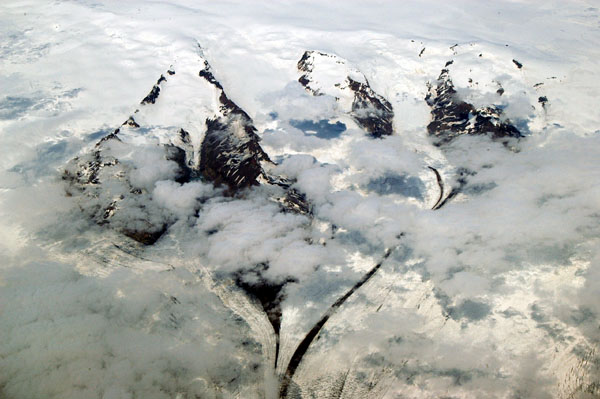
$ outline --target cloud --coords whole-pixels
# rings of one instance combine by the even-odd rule
[[[251,382],[251,375],[260,375],[260,352],[243,325],[238,325],[216,297],[205,289],[202,281],[181,270],[167,273],[145,271],[142,275],[124,268],[103,279],[74,272],[72,265],[44,262],[3,270],[0,312],[0,329],[4,338],[0,346],[3,394],[9,397],[47,397],[76,398],[93,397],[116,398],[137,397],[172,398],[181,393],[210,397],[220,390],[232,392]]]
[[[201,201],[213,195],[215,191],[212,185],[198,181],[182,184],[169,180],[156,181],[152,194],[152,198],[154,202],[180,217],[192,215],[199,206]]]

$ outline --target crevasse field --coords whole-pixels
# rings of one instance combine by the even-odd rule
[[[0,399],[383,398],[600,399],[600,1],[367,1],[3,0],[0,5]]]

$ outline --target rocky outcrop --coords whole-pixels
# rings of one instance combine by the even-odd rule
[[[435,138],[435,144],[439,146],[450,142],[458,136],[466,134],[476,135],[485,134],[489,135],[494,139],[507,144],[510,138],[519,138],[523,136],[518,129],[511,124],[509,120],[503,117],[502,110],[494,106],[477,108],[459,98],[449,75],[448,69],[443,69],[437,80],[437,87],[430,86],[425,100],[431,108],[432,119],[427,128],[429,134]]]
[[[352,110],[351,114],[355,121],[373,137],[380,138],[385,135],[389,135],[393,134],[393,128],[392,121],[394,116],[391,105],[386,99],[376,94],[370,87],[367,81],[363,83],[348,78],[350,89],[354,91],[354,100],[352,104]]]
[[[302,74],[298,80],[308,91],[317,96],[327,94],[335,97],[343,111],[348,113],[355,121],[363,129],[371,136],[377,138],[393,134],[393,120],[394,114],[390,102],[373,90],[365,76],[358,70],[348,66],[346,61],[337,56],[315,51],[306,51],[297,64],[298,69]]]
[[[229,192],[233,194],[239,190],[258,184],[257,178],[263,173],[261,165],[262,152],[254,133],[250,130],[252,126],[245,125],[239,118],[218,118],[213,120],[207,120],[207,131],[201,147],[200,162],[200,171],[203,176],[217,184],[226,184],[229,188]]]
[[[206,133],[201,146],[200,159],[200,171],[203,176],[217,184],[227,184],[230,193],[258,184],[257,178],[265,173],[260,163],[265,162],[272,163],[268,156],[259,144],[260,139],[250,117],[240,107],[227,97],[222,86],[215,78],[208,63],[204,61],[204,67],[198,74],[217,89],[220,104],[219,112],[215,117],[206,120]]]
[[[142,105],[147,104],[154,104],[160,93],[160,84],[165,81],[166,81],[166,79],[162,74],[153,87],[149,93],[141,102]]]

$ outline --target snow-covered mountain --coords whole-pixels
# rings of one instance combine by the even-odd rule
[[[206,199],[207,193],[232,196],[239,191],[260,184],[258,180],[287,189],[280,201],[287,210],[307,213],[309,206],[301,193],[289,188],[292,182],[279,176],[270,176],[267,171],[273,163],[260,146],[260,139],[249,115],[227,97],[222,86],[215,78],[207,61],[199,55],[196,60],[185,60],[192,63],[177,74],[173,67],[160,77],[136,110],[119,128],[99,140],[90,152],[76,158],[65,168],[63,179],[67,181],[67,195],[78,197],[78,204],[96,223],[113,227],[134,240],[147,245],[154,244],[176,220],[165,208],[165,204],[160,200],[156,201],[154,190],[165,191],[163,184],[184,184],[200,179],[223,189],[214,192],[196,181],[193,195]],[[197,74],[192,72],[199,66],[203,66]],[[187,98],[197,100],[190,103]]]
[[[598,9],[591,3],[531,3],[357,2],[218,3],[177,0],[161,2],[58,2],[51,4],[11,1],[0,5],[1,32],[0,163],[0,239],[0,371],[0,398],[593,398],[600,395],[598,261],[600,170],[598,166],[597,58],[600,47]]]
[[[391,135],[393,131],[392,121],[394,116],[391,104],[384,98],[373,91],[364,75],[356,69],[348,66],[346,61],[337,56],[316,51],[306,51],[298,62],[298,69],[302,74],[298,80],[308,91],[317,96],[326,94],[335,97],[336,101],[340,103],[340,108],[350,114],[357,124],[372,136],[379,138],[385,135]]]

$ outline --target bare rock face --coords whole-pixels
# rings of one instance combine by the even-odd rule
[[[363,127],[372,137],[380,138],[385,135],[393,135],[393,129],[392,121],[394,116],[391,105],[386,99],[376,94],[367,83],[361,83],[348,78],[351,90],[353,90],[355,94],[354,100],[352,104],[352,115],[359,125]]]
[[[166,81],[166,79],[162,74],[153,87],[149,93],[141,102],[142,105],[147,104],[154,104],[160,93],[160,84],[165,81]]]
[[[216,184],[227,184],[230,192],[234,193],[238,190],[259,184],[257,180],[264,172],[260,162],[272,162],[259,144],[260,139],[251,119],[245,111],[227,97],[222,86],[215,78],[208,64],[205,60],[205,67],[200,71],[199,75],[216,88],[219,93],[218,97],[220,102],[219,113],[214,117],[206,120],[206,133],[201,145],[200,162],[200,171],[204,177],[212,181]]]
[[[230,192],[234,194],[237,190],[260,184],[256,180],[263,172],[260,164],[262,152],[257,140],[253,138],[252,126],[245,125],[239,118],[221,118],[207,121],[207,131],[201,148],[200,163],[200,171],[204,177],[212,181],[216,184],[226,184],[229,188]]]
[[[349,66],[345,60],[337,56],[315,51],[306,51],[297,64],[298,69],[302,74],[298,80],[308,91],[317,96],[327,94],[335,97],[343,111],[348,113],[356,122],[362,128],[371,136],[377,138],[393,134],[393,119],[394,115],[392,107],[388,100],[372,90],[366,77],[357,69]]]
[[[307,199],[305,194],[291,187],[286,193],[285,197],[283,198],[284,210],[301,214],[312,215],[312,209],[311,205]]]
[[[439,146],[450,142],[455,138],[464,134],[489,134],[494,140],[498,140],[507,145],[509,138],[518,138],[523,137],[519,130],[512,125],[509,120],[503,118],[502,110],[493,106],[477,108],[459,98],[449,75],[448,69],[443,69],[438,78],[436,88],[431,86],[425,100],[431,108],[432,121],[427,126],[428,133],[436,139],[435,144]]]

